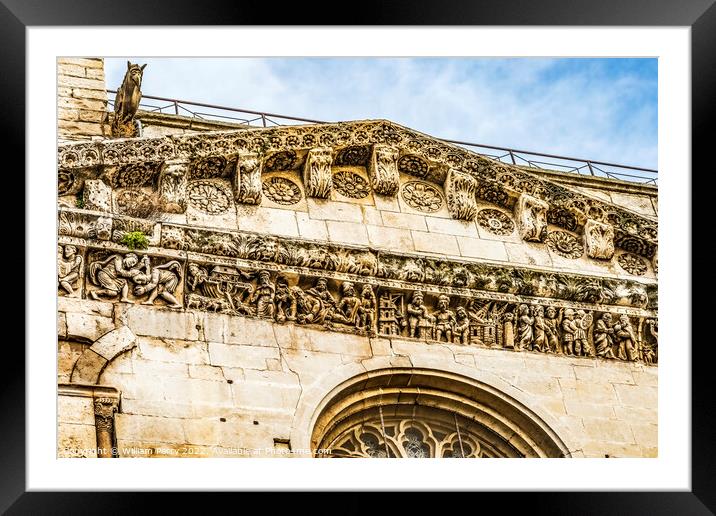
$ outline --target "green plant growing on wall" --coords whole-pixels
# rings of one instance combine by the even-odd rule
[[[84,202],[83,197],[81,193],[78,193],[75,197],[75,203],[76,207],[81,209],[84,208]]]
[[[141,231],[134,231],[125,233],[120,243],[127,245],[130,250],[139,249],[145,249],[148,247],[149,243],[147,236]]]

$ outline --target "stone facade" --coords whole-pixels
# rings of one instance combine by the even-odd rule
[[[657,242],[656,189],[593,179],[582,189],[566,178],[500,163],[390,122],[383,120],[299,126],[186,133],[175,121],[159,136],[60,144],[59,149],[58,334],[60,455],[127,456],[569,457],[649,457],[657,455],[657,412],[658,312],[656,256]],[[142,232],[147,247],[129,250],[127,236]]]

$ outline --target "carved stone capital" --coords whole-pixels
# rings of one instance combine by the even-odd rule
[[[329,148],[322,147],[309,149],[303,171],[303,177],[306,195],[310,197],[321,198],[328,198],[332,189],[332,175],[331,171],[332,157],[332,150]]]
[[[397,194],[399,186],[399,175],[397,161],[399,153],[398,149],[382,144],[376,144],[373,148],[368,170],[371,183],[373,190],[378,193],[384,195],[393,196]]]
[[[94,399],[94,410],[96,418],[113,418],[118,409],[118,399],[114,398],[106,397],[99,397]]]
[[[474,220],[477,214],[476,192],[477,186],[477,180],[473,177],[467,174],[451,168],[448,172],[444,186],[449,211],[454,219],[471,221]]]
[[[84,209],[108,212],[110,212],[112,204],[111,199],[112,188],[101,180],[97,179],[89,179],[84,182],[83,201]]]
[[[252,153],[239,153],[236,165],[236,172],[234,180],[234,196],[237,203],[257,205],[261,203],[262,197],[262,185],[261,181],[262,163],[257,154]]]
[[[545,202],[529,195],[522,193],[519,198],[516,205],[516,216],[518,228],[521,238],[526,241],[533,241],[540,242],[544,241],[547,233],[547,213],[549,205]]]
[[[589,257],[597,259],[608,260],[612,258],[615,250],[614,243],[614,230],[613,226],[590,219],[588,219],[584,227],[584,235],[586,251]]]
[[[178,159],[176,160],[169,160],[163,163],[159,177],[159,194],[164,203],[166,212],[171,213],[184,213],[186,209],[186,190],[188,174],[190,169],[190,161],[185,159]]]

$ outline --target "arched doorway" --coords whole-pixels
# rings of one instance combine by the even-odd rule
[[[435,370],[406,368],[371,372],[353,378],[332,392],[316,420],[311,439],[311,447],[318,457],[382,458],[387,457],[441,457],[448,458],[471,457],[570,457],[567,447],[552,429],[530,409],[511,397],[487,384],[455,374]]]

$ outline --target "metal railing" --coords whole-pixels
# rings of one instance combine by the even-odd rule
[[[460,146],[477,153],[509,164],[546,170],[570,173],[589,176],[610,178],[644,184],[657,185],[658,171],[654,169],[618,164],[587,159],[562,156],[454,140],[442,139],[442,141]],[[145,111],[186,116],[205,121],[220,121],[253,127],[265,127],[291,125],[303,123],[329,123],[329,122],[251,110],[156,96],[143,95],[139,107]],[[117,90],[106,90],[111,94],[115,94]],[[113,107],[113,100],[109,97],[109,104]]]

